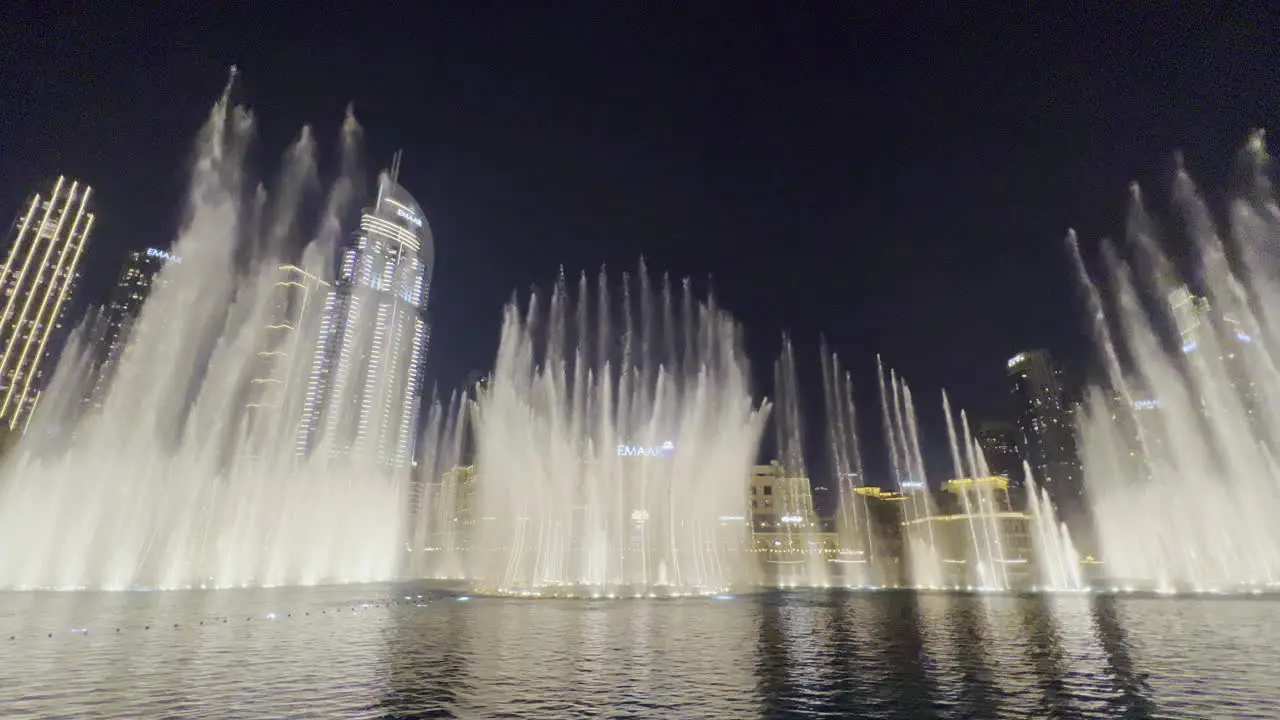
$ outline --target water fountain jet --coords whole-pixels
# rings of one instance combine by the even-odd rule
[[[24,550],[0,555],[0,588],[105,589],[214,588],[379,581],[401,576],[408,468],[387,467],[360,453],[297,455],[294,444],[306,383],[283,381],[273,402],[255,402],[255,378],[306,378],[317,339],[318,308],[302,303],[287,338],[265,345],[264,328],[277,327],[283,266],[316,280],[316,292],[329,277],[342,223],[353,209],[360,128],[350,116],[343,125],[341,178],[330,189],[317,222],[302,210],[317,184],[314,140],[306,129],[286,155],[281,185],[269,196],[248,179],[245,164],[253,131],[253,116],[230,102],[231,81],[200,134],[191,179],[186,222],[168,254],[182,260],[164,265],[133,327],[98,408],[84,409],[83,400],[94,368],[86,353],[74,347],[63,357],[26,434],[0,474],[0,545]],[[340,416],[357,398],[347,394],[333,398],[327,407]],[[306,243],[296,259],[285,257],[286,247]]]
[[[666,281],[655,290],[643,265],[635,276],[624,276],[617,296],[602,271],[594,295],[584,274],[573,291],[563,276],[548,296],[533,295],[524,311],[515,301],[506,308],[494,376],[476,397],[475,422],[478,475],[474,499],[477,518],[470,544],[468,573],[481,590],[535,596],[560,593],[574,596],[714,593],[755,581],[745,550],[750,531],[743,521],[746,483],[769,405],[754,406],[736,323],[712,302],[697,300],[688,282],[677,295]]]
[[[1067,240],[1091,310],[1095,341],[1104,360],[1105,381],[1089,391],[1080,419],[1081,444],[1098,551],[1111,584],[1165,592],[1269,590],[1280,584],[1280,535],[1273,520],[1280,511],[1280,475],[1273,457],[1280,444],[1280,379],[1276,359],[1280,340],[1274,308],[1280,297],[1280,220],[1261,133],[1252,134],[1241,156],[1246,184],[1230,201],[1225,225],[1218,224],[1185,168],[1178,165],[1171,201],[1190,246],[1190,271],[1183,274],[1160,248],[1140,192],[1133,192],[1127,239],[1132,261],[1104,247],[1106,267],[1100,284],[1087,272],[1074,233]]]

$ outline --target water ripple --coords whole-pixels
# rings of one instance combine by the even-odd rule
[[[0,594],[0,705],[8,719],[151,717],[249,718],[857,718],[1280,718],[1280,667],[1271,661],[1279,636],[1270,621],[1277,605],[1266,599],[1045,598],[894,593],[773,593],[733,600],[597,601],[458,600],[420,587],[358,587],[176,593]]]

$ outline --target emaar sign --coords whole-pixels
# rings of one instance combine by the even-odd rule
[[[181,263],[181,258],[171,253],[161,249],[155,248],[147,248],[146,255],[149,257],[157,258],[178,263]]]
[[[671,441],[666,441],[662,445],[649,447],[645,446],[634,446],[626,444],[619,444],[617,447],[617,456],[628,456],[661,457],[668,456],[674,453],[674,443]]]
[[[405,209],[397,208],[397,216],[401,217],[417,227],[423,227],[423,220],[417,217]]]

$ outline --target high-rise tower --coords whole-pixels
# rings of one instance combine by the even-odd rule
[[[95,217],[87,211],[91,187],[59,176],[50,194],[35,194],[15,222],[12,243],[0,275],[1,304],[0,325],[0,424],[11,430],[24,429],[37,402],[45,380],[51,373],[49,353],[52,331],[61,325],[78,272],[83,251],[92,229]]]
[[[276,268],[264,325],[262,329],[246,402],[249,442],[245,445],[250,454],[257,455],[275,452],[279,446],[293,444],[296,427],[283,420],[298,417],[297,399],[310,389],[308,374],[312,367],[315,348],[309,344],[320,309],[332,294],[333,286],[315,274],[293,264],[281,264]]]
[[[1068,405],[1060,371],[1046,350],[1029,350],[1016,355],[1006,363],[1017,414],[1018,444],[1022,457],[1030,467],[1035,480],[1047,490],[1059,513],[1066,519],[1075,520],[1085,507],[1082,474],[1075,439],[1073,415]]]
[[[982,451],[990,475],[1004,477],[1009,480],[1011,485],[1016,486],[1022,483],[1022,467],[1018,449],[1018,429],[1013,423],[993,421],[979,423],[974,437]]]
[[[91,405],[99,406],[113,378],[134,322],[151,291],[153,283],[166,262],[181,262],[180,258],[158,247],[129,252],[107,304],[100,315],[98,335],[100,362],[90,400]]]
[[[380,175],[376,203],[364,210],[353,243],[343,252],[335,286],[328,295],[306,393],[297,442],[298,453],[356,454],[374,458],[381,465],[406,468],[412,462],[423,368],[430,332],[426,311],[434,259],[433,239],[422,210],[414,198],[398,183],[400,156],[398,152],[390,170]]]
[[[1178,334],[1182,352],[1194,364],[1202,364],[1210,384],[1224,383],[1232,389],[1246,414],[1255,420],[1259,415],[1260,397],[1252,379],[1247,356],[1257,352],[1253,337],[1235,317],[1212,306],[1208,298],[1194,295],[1185,284],[1168,293],[1167,300]],[[1224,398],[1216,397],[1213,389],[1202,387],[1200,400],[1205,411],[1212,414]]]

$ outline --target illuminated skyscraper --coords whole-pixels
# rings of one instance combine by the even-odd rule
[[[982,451],[990,475],[1006,477],[1014,488],[1022,483],[1022,463],[1018,449],[1018,428],[1012,423],[987,421],[979,425],[974,437]]]
[[[294,426],[283,421],[287,417],[297,417],[296,397],[307,388],[307,374],[313,358],[313,347],[303,345],[311,335],[318,309],[332,293],[332,285],[314,274],[292,264],[278,265],[265,326],[261,330],[255,365],[246,401],[251,442],[248,447],[254,454],[273,451],[281,442],[292,443]]]
[[[1251,416],[1256,416],[1260,400],[1246,361],[1246,353],[1256,352],[1252,335],[1231,315],[1213,308],[1207,298],[1194,295],[1185,284],[1169,293],[1167,300],[1178,333],[1182,351],[1191,361],[1206,364],[1211,382],[1224,382],[1233,389],[1244,411]],[[1212,412],[1215,404],[1212,392],[1202,392],[1201,401],[1206,412]]]
[[[1114,393],[1108,404],[1112,421],[1116,430],[1115,439],[1126,456],[1116,456],[1122,462],[1122,472],[1131,477],[1152,478],[1152,473],[1148,456],[1153,450],[1157,451],[1163,445],[1166,429],[1159,399],[1137,397],[1128,402],[1122,394]]]
[[[97,336],[100,347],[100,362],[90,401],[92,405],[99,406],[113,377],[133,324],[151,291],[153,283],[166,262],[182,262],[168,251],[157,248],[148,248],[129,253],[110,298],[99,320],[100,326]]]
[[[390,170],[379,177],[377,200],[363,212],[353,244],[344,251],[333,291],[328,294],[310,374],[297,441],[297,452],[372,455],[379,464],[408,468],[413,457],[419,399],[430,332],[426,311],[434,259],[433,239],[419,204],[398,182],[399,154]]]
[[[1017,413],[1018,445],[1022,457],[1028,464],[1036,481],[1048,491],[1057,511],[1064,519],[1075,521],[1085,508],[1083,478],[1075,440],[1074,418],[1067,403],[1061,372],[1046,350],[1032,350],[1017,354],[1007,362],[1011,391]]]
[[[76,279],[83,251],[92,229],[94,216],[86,211],[91,191],[90,187],[60,176],[49,195],[34,195],[15,223],[11,246],[0,275],[3,309],[0,318],[0,422],[10,430],[24,429],[36,404],[45,379],[52,371],[49,355],[49,341],[53,330],[61,326]]]
[[[274,286],[269,317],[263,330],[258,357],[260,361],[252,383],[257,386],[251,397],[250,407],[280,407],[288,393],[288,387],[293,379],[289,377],[292,365],[282,360],[292,355],[302,327],[316,303],[324,302],[333,287],[317,276],[291,264],[283,264],[277,268],[277,280]]]

